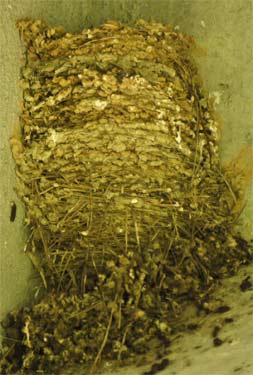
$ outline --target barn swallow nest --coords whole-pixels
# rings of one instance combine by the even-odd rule
[[[17,192],[26,207],[26,224],[31,228],[26,250],[39,274],[46,291],[44,296],[29,308],[23,308],[9,314],[4,321],[6,331],[0,363],[1,373],[38,374],[64,373],[62,369],[67,364],[83,363],[91,373],[98,369],[103,359],[116,360],[118,364],[134,363],[150,351],[161,351],[167,347],[173,326],[187,304],[194,303],[202,305],[219,279],[236,271],[240,265],[250,261],[250,252],[246,243],[237,232],[236,223],[242,209],[244,178],[232,164],[224,168],[219,161],[219,124],[208,95],[204,90],[192,56],[196,48],[193,39],[173,30],[170,26],[140,20],[133,27],[110,21],[97,28],[86,29],[76,34],[66,33],[62,27],[50,28],[42,21],[19,21],[18,28],[25,47],[25,64],[21,71],[23,96],[20,130],[10,141],[16,166]]]

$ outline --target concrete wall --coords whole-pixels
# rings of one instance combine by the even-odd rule
[[[249,0],[168,0],[64,0],[0,0],[0,45],[1,88],[0,99],[1,108],[0,115],[0,249],[1,272],[0,277],[0,319],[6,312],[27,300],[34,291],[31,286],[31,267],[28,259],[22,254],[26,236],[23,223],[24,215],[21,203],[17,200],[13,187],[15,183],[14,166],[9,148],[8,139],[12,133],[14,125],[18,123],[18,102],[21,98],[21,93],[18,87],[19,69],[22,56],[22,48],[15,25],[16,20],[22,18],[43,18],[51,25],[62,24],[68,31],[77,31],[86,27],[98,25],[106,19],[115,19],[130,23],[139,18],[151,19],[178,26],[181,30],[194,36],[197,40],[208,52],[208,57],[200,57],[198,61],[207,86],[211,92],[221,93],[220,103],[216,108],[223,119],[224,127],[222,142],[222,158],[228,159],[236,155],[244,144],[252,145],[253,132],[252,125],[253,98],[252,39],[253,31],[252,14],[253,2]],[[248,237],[252,231],[251,223],[253,203],[250,199],[244,213],[244,231]],[[11,199],[17,202],[17,219],[11,224],[9,220]]]

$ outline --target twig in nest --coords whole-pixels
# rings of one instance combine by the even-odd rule
[[[40,226],[37,221],[37,228],[42,242],[44,251],[48,264],[49,267],[51,271],[54,271],[54,267],[51,259],[50,256],[48,249],[48,245],[46,240],[43,234],[42,230]]]
[[[126,215],[125,226],[125,252],[127,255],[128,245],[128,211],[126,211]]]
[[[130,322],[127,326],[123,335],[123,336],[120,349],[118,353],[117,360],[120,361],[121,359],[121,357],[122,349],[124,345],[126,340],[127,334],[132,325],[132,322]]]
[[[40,263],[40,262],[37,257],[33,252],[29,251],[28,254],[35,268],[39,273],[43,282],[45,288],[46,290],[48,286],[47,283],[43,268],[42,267]]]
[[[139,251],[141,250],[140,247],[140,239],[139,235],[138,224],[136,220],[134,223],[135,227],[136,239]]]
[[[237,200],[235,195],[230,184],[229,183],[222,172],[220,171],[222,170],[217,169],[217,171],[219,174],[223,179],[229,191],[230,192],[235,204],[237,203]]]
[[[59,279],[59,282],[57,290],[59,291],[61,289],[63,278],[65,273],[68,269],[68,265],[70,261],[73,257],[72,253],[67,252],[64,254],[63,255],[61,259],[61,262],[60,267],[61,267],[66,256],[69,255],[69,256],[66,262],[65,263],[65,267],[64,265],[62,272],[61,270],[61,275]]]
[[[111,327],[113,314],[113,310],[111,310],[111,312],[108,324],[104,338],[102,344],[98,353],[91,368],[89,373],[92,374],[93,374],[100,359],[108,339],[109,333]]]

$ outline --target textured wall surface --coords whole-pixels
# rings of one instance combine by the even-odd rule
[[[52,25],[61,24],[69,31],[77,31],[86,27],[95,26],[108,19],[115,19],[125,22],[132,23],[136,19],[141,18],[169,23],[183,31],[194,36],[199,44],[207,51],[207,56],[199,57],[198,61],[205,84],[218,101],[217,110],[223,120],[223,134],[221,144],[223,160],[228,160],[236,155],[245,144],[252,147],[253,131],[252,123],[253,113],[253,73],[252,64],[253,6],[252,0],[124,0],[0,0],[0,65],[1,69],[0,98],[1,109],[0,114],[0,258],[1,265],[0,282],[0,319],[6,312],[27,300],[31,294],[35,292],[31,285],[33,279],[30,262],[23,254],[26,233],[24,229],[24,214],[23,209],[14,192],[15,178],[14,166],[8,144],[8,140],[18,122],[19,107],[18,103],[21,99],[21,93],[18,87],[19,70],[23,51],[15,25],[16,20],[23,18],[42,18]],[[253,193],[248,193],[248,202],[243,215],[244,222],[243,227],[246,237],[252,233]],[[13,199],[17,205],[17,216],[14,222],[10,223],[10,203]]]

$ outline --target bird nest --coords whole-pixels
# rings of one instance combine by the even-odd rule
[[[26,49],[26,63],[22,70],[23,105],[20,120],[20,133],[12,137],[11,144],[18,179],[17,191],[26,208],[26,222],[31,230],[26,250],[42,279],[47,295],[29,309],[22,309],[10,314],[7,330],[16,326],[17,344],[7,339],[1,364],[4,371],[27,373],[56,373],[68,362],[88,364],[91,372],[96,369],[102,357],[128,363],[151,350],[165,350],[171,331],[172,322],[179,317],[184,306],[193,301],[201,305],[212,289],[216,279],[230,274],[250,258],[248,247],[236,230],[235,225],[242,208],[244,177],[234,166],[223,168],[219,160],[218,147],[220,129],[212,104],[203,88],[192,56],[196,47],[193,39],[177,32],[169,26],[140,20],[132,27],[111,21],[98,28],[84,30],[77,34],[66,33],[61,27],[49,28],[43,21],[19,21],[18,27]],[[19,359],[11,361],[14,352]]]

